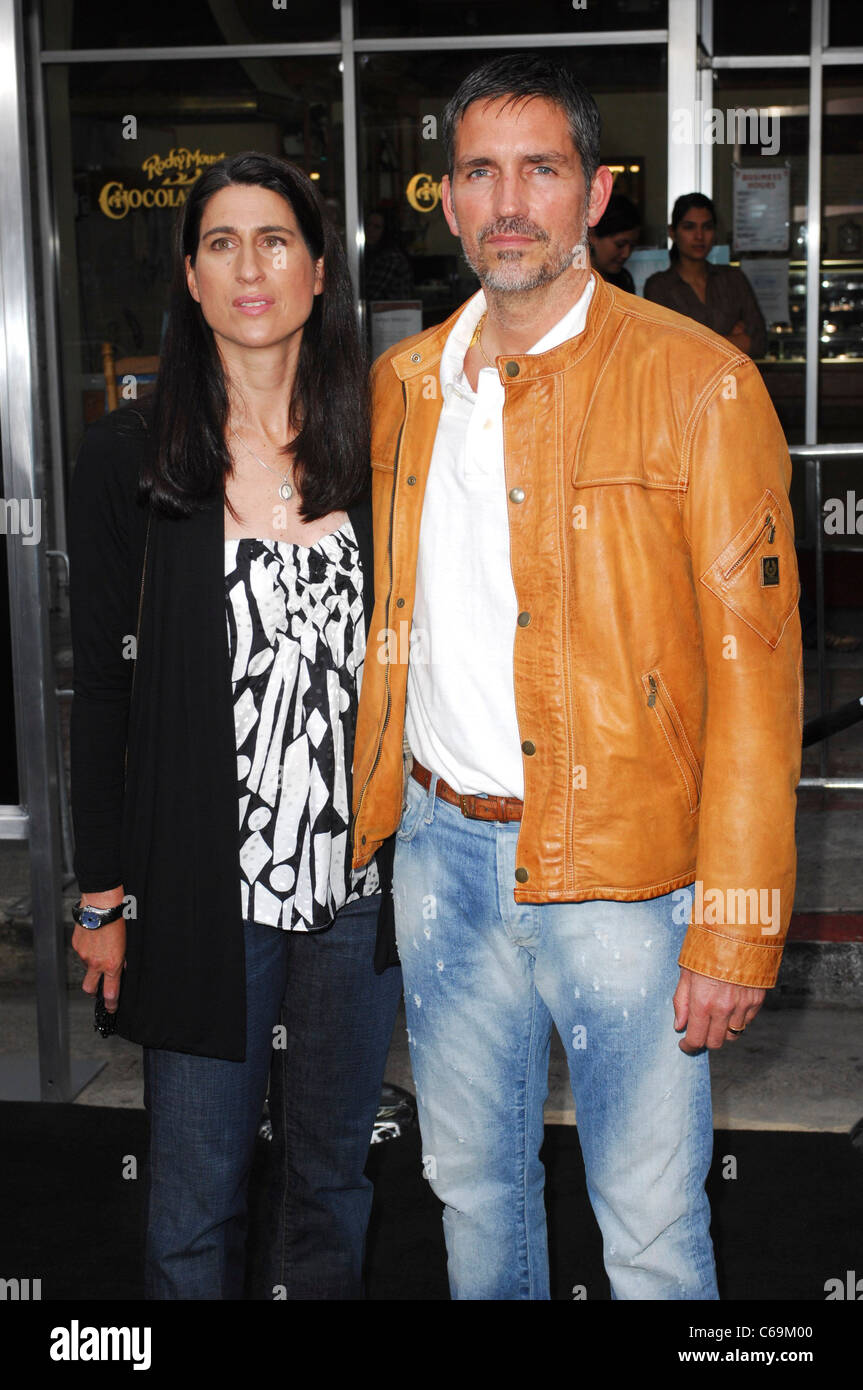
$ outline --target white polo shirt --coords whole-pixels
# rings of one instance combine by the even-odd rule
[[[521,742],[516,715],[513,673],[513,648],[518,610],[511,571],[502,421],[505,393],[495,367],[482,367],[474,394],[463,372],[464,358],[478,321],[487,307],[481,290],[467,304],[448,337],[440,364],[442,407],[423,504],[407,690],[405,735],[416,759],[462,794],[485,793],[524,798]],[[583,331],[595,281],[592,273],[582,294],[568,312],[529,352],[535,354],[548,351]]]

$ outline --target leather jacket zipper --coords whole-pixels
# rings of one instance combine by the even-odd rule
[[[658,669],[647,674],[646,679],[648,691],[647,706],[654,710],[661,727],[672,748],[673,753],[680,767],[681,775],[685,783],[691,811],[695,811],[700,801],[701,785],[701,774],[690,747],[679,715],[664,687],[660,684]]]
[[[752,541],[723,574],[723,579],[728,580],[747,560],[760,543],[765,533],[769,527],[768,543],[773,544],[775,537],[775,525],[772,514],[768,512],[760,529]]]

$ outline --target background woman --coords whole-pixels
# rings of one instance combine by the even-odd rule
[[[640,216],[634,203],[623,194],[612,194],[600,220],[588,233],[593,267],[606,281],[627,292],[634,293],[634,282],[625,264],[640,239]]]
[[[674,205],[668,230],[673,243],[670,251],[671,265],[667,271],[656,273],[647,279],[643,293],[646,298],[693,318],[726,338],[736,347],[754,357],[762,357],[766,350],[766,326],[751,286],[740,268],[712,264],[706,260],[715,240],[717,216],[713,201],[699,192],[680,196]]]
[[[248,1176],[268,1081],[277,1166],[271,1274],[274,1297],[358,1298],[371,1188],[363,1174],[400,987],[385,913],[387,865],[352,873],[348,840],[354,722],[373,595],[365,377],[344,253],[305,175],[280,159],[247,152],[219,162],[195,181],[178,224],[170,320],[152,409],[120,409],[90,429],[78,459],[69,508],[75,693],[72,730],[72,782],[77,876],[83,899],[72,944],[87,966],[83,989],[94,994],[100,977],[122,1035],[142,1043],[151,1134],[146,1271],[149,1298],[237,1299],[243,1294]],[[125,896],[129,921],[114,915]]]

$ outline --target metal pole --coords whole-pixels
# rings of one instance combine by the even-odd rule
[[[669,210],[678,196],[699,187],[701,138],[700,107],[697,100],[699,91],[697,60],[697,7],[693,0],[669,0],[668,21],[668,166],[667,206]],[[681,140],[679,125],[681,113],[688,113],[692,126],[692,140]]]
[[[38,532],[25,535],[23,528],[8,538],[10,600],[17,742],[21,793],[28,819],[36,979],[40,1093],[42,1100],[69,1100],[71,1092],[68,1038],[68,1014],[61,902],[56,753],[56,711],[48,629],[48,581],[45,545],[31,542]],[[17,500],[20,509],[31,508],[34,521],[40,514],[44,496],[38,377],[32,365],[39,360],[35,318],[36,288],[32,247],[22,0],[0,0],[0,66],[5,76],[0,88],[0,189],[3,235],[0,244],[0,284],[3,332],[0,341],[0,411],[5,499]]]
[[[826,659],[825,611],[824,594],[824,567],[821,458],[816,458],[807,462],[814,474],[814,485],[816,524],[815,547],[816,587],[817,645],[819,704],[819,715],[827,714],[829,700]],[[825,737],[819,744],[819,769],[821,778],[827,777],[828,741]]]
[[[59,333],[56,295],[59,239],[56,232],[50,183],[45,107],[44,78],[39,59],[41,37],[38,11],[34,8],[30,16],[29,42],[32,82],[32,98],[34,141],[36,153],[36,189],[38,204],[40,252],[46,351],[50,354],[49,369],[44,374],[50,446],[47,457],[50,473],[52,510],[51,541],[62,552],[66,551],[65,458],[60,360],[57,348]]]
[[[704,60],[697,73],[697,89],[702,111],[713,107],[714,76],[713,67],[713,0],[699,0],[698,40],[705,56]],[[705,143],[700,146],[699,181],[694,187],[707,196],[712,196],[713,188],[713,146]],[[696,57],[700,60],[700,51]]]
[[[818,429],[818,394],[821,320],[820,300],[821,224],[821,165],[823,74],[822,54],[826,13],[824,0],[812,0],[811,25],[811,60],[810,65],[807,224],[805,420],[805,439],[807,444],[816,444]],[[819,511],[818,524],[820,530],[821,520]]]
[[[349,269],[355,292],[360,329],[363,329],[363,307],[360,282],[360,239],[363,234],[360,227],[355,63],[353,0],[341,0],[342,84],[346,248]]]

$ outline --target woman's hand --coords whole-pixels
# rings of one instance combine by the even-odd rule
[[[126,931],[125,918],[121,916],[115,921],[91,930],[76,924],[72,939],[72,948],[87,967],[81,990],[91,995],[96,995],[100,977],[104,975],[104,999],[107,1010],[112,1013],[117,1010],[121,977],[125,962]],[[100,907],[114,906],[123,901],[123,890],[119,889],[109,893],[83,895],[89,905]]]
[[[732,345],[745,352],[749,352],[752,340],[750,336],[747,332],[743,320],[738,320],[733,327],[730,333],[724,336]]]

